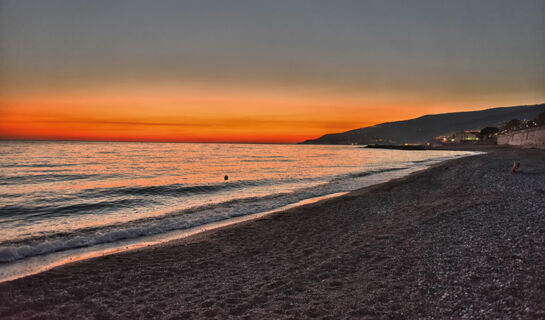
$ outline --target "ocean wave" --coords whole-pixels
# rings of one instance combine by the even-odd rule
[[[348,174],[347,177],[354,178],[364,177],[376,174],[384,173],[388,172],[404,170],[409,169],[409,167],[400,167],[398,168],[389,168],[374,170],[369,170],[361,172]]]
[[[414,164],[426,164],[438,162],[451,159],[458,157],[458,155],[451,155],[453,156],[448,156],[438,157],[421,160],[416,160],[410,161]]]
[[[16,204],[0,205],[0,217],[18,219],[22,218],[33,220],[42,217],[50,218],[70,215],[89,214],[104,214],[125,208],[141,208],[153,205],[162,205],[161,198],[165,197],[180,198],[180,197],[214,193],[224,191],[285,183],[297,183],[313,181],[314,178],[301,179],[247,180],[205,185],[189,185],[177,184],[150,186],[119,187],[95,189],[88,189],[69,194],[60,195],[56,193],[43,197],[29,199],[24,203]],[[17,198],[21,194],[11,196]]]
[[[197,185],[172,184],[168,185],[148,186],[119,187],[83,190],[76,193],[60,197],[56,193],[46,198],[38,198],[24,204],[13,204],[0,206],[0,217],[17,219],[22,218],[33,220],[45,217],[49,218],[85,214],[104,214],[125,208],[144,208],[153,205],[161,205],[162,203],[159,197],[178,197],[212,193],[229,190],[280,184],[285,183],[301,183],[321,180],[325,183],[334,183],[356,178],[366,177],[371,175],[407,169],[407,167],[387,168],[333,176],[328,179],[324,177],[319,178],[280,179],[268,180],[250,180],[227,182],[217,184]],[[102,201],[90,201],[96,199]]]
[[[12,246],[0,247],[0,263],[12,262],[18,260],[34,256],[42,255],[60,251],[85,247],[105,243],[109,243],[125,239],[137,238],[142,236],[156,234],[167,231],[168,230],[154,230],[154,228],[142,228],[130,228],[117,230],[85,236],[77,236],[46,241],[38,243],[29,244],[18,246]]]
[[[316,186],[302,188],[292,192],[284,192],[262,196],[238,198],[218,203],[207,204],[170,212],[159,216],[153,216],[127,222],[84,229],[77,229],[72,232],[33,236],[28,238],[16,240],[10,240],[0,243],[0,262],[11,262],[29,257],[78,248],[86,247],[128,239],[154,235],[176,230],[181,230],[227,219],[271,210],[306,199],[333,193],[339,189],[340,181],[320,184]],[[68,206],[60,211],[72,212],[77,206]],[[101,202],[93,205],[107,206],[112,204]],[[128,202],[120,204],[130,207],[135,205]],[[81,207],[85,210],[89,205]],[[252,184],[259,184],[257,180]]]
[[[19,193],[10,194],[4,193],[0,193],[0,198],[15,198],[23,196],[25,194]]]
[[[122,196],[129,195],[146,195],[175,196],[182,194],[194,194],[215,192],[226,189],[241,188],[239,187],[248,186],[263,185],[268,183],[268,181],[263,181],[254,180],[256,181],[234,182],[227,182],[220,184],[196,185],[191,185],[189,186],[181,184],[176,184],[153,186],[140,186],[130,187],[110,188],[103,190],[90,191],[87,195],[94,196],[99,196],[118,195]]]
[[[55,252],[111,243],[115,246],[118,241],[156,235],[177,230],[182,230],[236,217],[276,209],[302,200],[340,192],[350,191],[372,183],[405,174],[404,169],[416,169],[425,167],[428,161],[438,161],[443,159],[416,160],[412,162],[404,157],[400,161],[374,162],[365,163],[369,169],[359,172],[352,172],[363,166],[357,157],[340,165],[335,162],[348,152],[316,156],[325,160],[314,163],[305,160],[315,157],[311,154],[301,159],[301,165],[286,164],[286,168],[281,168],[279,163],[248,166],[248,170],[240,173],[239,179],[259,179],[255,180],[240,180],[234,179],[224,182],[222,174],[216,182],[207,184],[197,178],[188,181],[197,181],[192,184],[177,183],[162,185],[120,186],[133,178],[142,179],[144,172],[152,178],[165,176],[163,172],[158,175],[153,171],[146,171],[130,163],[110,172],[118,173],[121,179],[112,182],[113,188],[101,183],[101,188],[83,189],[70,189],[71,184],[89,188],[90,184],[86,181],[67,183],[63,189],[43,188],[39,185],[22,187],[12,192],[25,192],[25,197],[17,202],[4,198],[4,205],[0,207],[0,216],[5,225],[16,229],[18,223],[59,223],[78,221],[77,215],[91,214],[82,219],[91,219],[100,225],[90,228],[78,223],[57,229],[43,228],[36,231],[22,228],[0,242],[0,262],[6,263],[34,256],[46,255]],[[104,179],[109,172],[87,171],[83,166],[80,174],[30,175],[22,170],[22,176],[11,181],[14,185],[42,179],[46,181],[93,179]],[[259,162],[292,161],[287,157],[270,157],[258,152],[256,156],[247,156],[226,160],[231,167],[239,165],[240,160],[255,160]],[[103,217],[118,210],[121,217],[112,217],[113,223],[102,221]],[[174,176],[179,176],[181,171],[168,171]],[[263,172],[263,176],[255,175],[255,168]],[[135,159],[140,156],[141,150],[135,150]],[[67,216],[57,220],[48,218],[56,216]],[[214,162],[224,161],[214,156]],[[361,150],[348,150],[353,153]],[[276,178],[282,174],[284,179]],[[380,176],[367,178],[376,174]]]
[[[82,203],[60,206],[59,205],[41,206],[8,205],[0,207],[0,217],[17,217],[34,218],[43,216],[54,217],[76,214],[97,213],[103,213],[116,210],[122,208],[130,208],[135,206],[139,206],[155,204],[160,204],[160,202],[150,199],[121,199],[115,200]]]
[[[427,159],[425,160],[417,160],[411,161],[412,163],[417,164],[426,163],[431,162],[436,160],[434,159]]]
[[[243,215],[270,210],[296,200],[300,197],[292,197],[288,194],[279,194],[271,196],[237,199],[217,204],[206,205],[173,212],[161,217],[151,217],[125,223],[106,226],[96,228],[82,229],[69,233],[40,236],[14,241],[10,241],[0,244],[0,263],[6,263],[30,257],[61,251],[130,239],[154,235],[176,230],[182,230]]]
[[[255,180],[229,181],[215,184],[195,185],[175,184],[151,186],[116,187],[112,188],[92,189],[83,190],[78,196],[82,198],[89,198],[111,196],[164,196],[177,197],[182,195],[210,193],[218,192],[223,190],[236,189],[277,184],[309,181],[315,179],[312,178],[308,179],[277,179],[273,180],[269,179]]]
[[[33,256],[78,248],[154,235],[176,230],[182,230],[227,219],[271,210],[306,199],[349,190],[353,189],[351,182],[355,179],[385,172],[402,170],[407,168],[388,168],[390,169],[372,170],[334,178],[329,182],[288,192],[278,193],[260,197],[250,197],[233,199],[223,202],[203,205],[171,212],[163,215],[144,218],[123,223],[92,228],[75,230],[69,233],[45,235],[33,237],[16,241],[8,241],[0,244],[0,262],[10,262]],[[146,193],[163,193],[166,186],[159,186],[155,188],[149,187],[133,188],[129,189],[132,195],[135,190]],[[123,204],[129,207],[134,204],[127,203]],[[253,181],[252,184],[259,184],[259,181]],[[177,186],[168,186],[175,189]]]
[[[66,167],[77,166],[81,164],[52,164],[44,163],[28,164],[10,163],[6,163],[4,164],[0,164],[0,167],[5,168],[37,168],[58,167]]]
[[[107,176],[100,174],[38,174],[34,175],[8,176],[0,176],[0,185],[7,185],[30,184],[47,182],[64,181],[69,181],[87,179],[100,177],[102,178],[111,177],[111,175]]]
[[[296,160],[288,159],[243,159],[238,161],[242,162],[296,162]]]

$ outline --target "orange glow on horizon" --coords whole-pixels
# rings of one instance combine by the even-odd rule
[[[61,92],[35,92],[3,94],[0,109],[0,139],[100,140],[133,141],[213,142],[293,143],[318,137],[328,133],[341,132],[385,122],[408,119],[428,113],[449,112],[454,102],[446,103],[441,99],[429,100],[425,103],[410,97],[393,99],[384,94],[353,95],[318,92],[297,93],[273,90],[222,88],[199,88],[186,86],[182,89],[164,86],[159,88],[97,88],[85,90]]]

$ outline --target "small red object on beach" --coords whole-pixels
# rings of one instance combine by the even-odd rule
[[[514,173],[519,169],[520,165],[520,163],[516,161],[515,161],[512,168],[512,173]]]

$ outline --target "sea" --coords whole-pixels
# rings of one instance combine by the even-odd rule
[[[65,263],[164,242],[290,207],[344,194],[349,191],[401,177],[446,160],[476,154],[464,151],[414,151],[371,149],[355,146],[293,145],[113,142],[4,141],[0,143],[0,282],[40,272]]]

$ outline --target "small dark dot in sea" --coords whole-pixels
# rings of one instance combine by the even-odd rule
[[[224,177],[225,182],[226,181],[230,178],[226,175]]]

